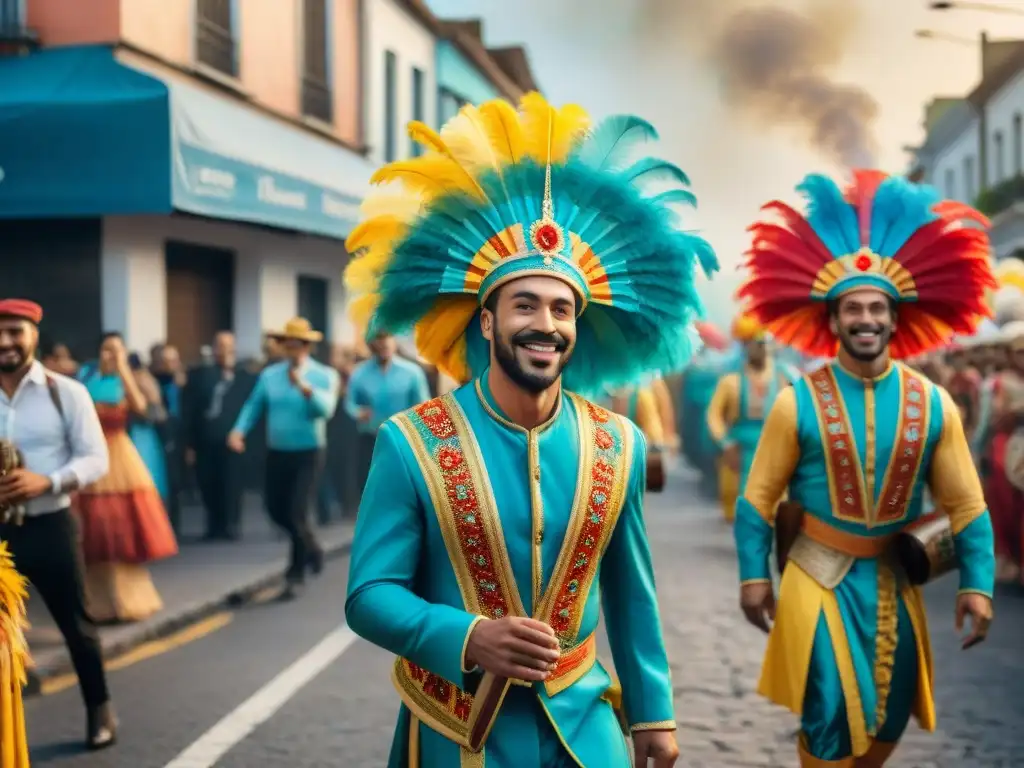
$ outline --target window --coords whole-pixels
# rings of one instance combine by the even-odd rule
[[[1004,137],[1002,131],[996,131],[993,137],[994,149],[994,167],[993,180],[996,185],[1004,179],[1005,165],[1005,158]]]
[[[1024,127],[1022,127],[1022,115],[1018,112],[1013,119],[1013,174],[1019,176],[1024,174]]]
[[[412,120],[424,121],[424,72],[418,68],[412,68]],[[413,156],[419,156],[422,152],[422,146],[414,141],[411,144],[411,152]]]
[[[457,115],[458,111],[468,102],[449,90],[443,88],[439,89],[438,122],[442,125],[452,118]]]
[[[396,159],[397,97],[397,57],[392,51],[385,51],[385,72],[384,139],[384,162],[392,162]]]
[[[0,0],[0,35],[7,36],[13,36],[21,34],[26,24],[26,17],[24,4],[26,0]]]
[[[963,168],[964,176],[964,189],[965,201],[969,203],[973,201],[975,197],[975,160],[974,156],[969,156],[964,158]]]
[[[945,185],[945,193],[947,198],[952,199],[957,199],[955,180],[955,171],[952,169],[946,169],[944,181]]]
[[[198,62],[220,72],[233,77],[238,75],[235,34],[235,0],[196,0],[196,57]]]
[[[303,61],[302,84],[302,113],[330,124],[333,117],[333,104],[330,71],[330,20],[327,0],[303,0]]]

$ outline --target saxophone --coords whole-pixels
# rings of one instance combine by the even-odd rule
[[[0,438],[0,478],[4,477],[13,470],[24,466],[22,455],[10,440]],[[12,505],[0,505],[0,523],[9,524],[20,526],[24,521],[25,509],[23,505],[16,504]]]

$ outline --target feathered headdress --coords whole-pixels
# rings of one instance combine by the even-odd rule
[[[418,121],[409,125],[410,136],[426,149],[421,156],[383,166],[371,182],[388,185],[366,199],[363,221],[345,243],[350,252],[363,251],[350,263],[345,279],[354,296],[352,318],[371,335],[382,330],[399,333],[414,327],[419,354],[460,383],[480,374],[489,364],[489,346],[479,330],[478,313],[491,292],[514,278],[535,275],[553,276],[569,284],[581,299],[575,352],[563,375],[567,388],[596,393],[605,385],[627,384],[645,373],[677,371],[690,359],[695,336],[687,331],[702,309],[693,280],[697,263],[708,273],[718,267],[709,243],[679,229],[674,203],[695,203],[685,173],[670,163],[650,157],[630,162],[628,155],[640,140],[657,138],[652,126],[633,116],[611,117],[591,130],[588,115],[577,106],[553,107],[538,93],[524,95],[518,110],[501,100],[465,107],[438,133]],[[661,182],[661,191],[650,191],[653,182]]]
[[[992,315],[985,299],[986,289],[996,285],[989,262],[988,219],[968,205],[942,200],[933,188],[875,171],[855,171],[852,185],[843,193],[834,181],[821,175],[808,175],[798,189],[809,201],[806,216],[777,200],[764,207],[780,216],[780,223],[760,222],[750,227],[754,241],[746,262],[751,276],[737,294],[748,301],[750,310],[781,343],[814,356],[834,356],[839,344],[829,328],[827,303],[852,290],[868,288],[880,290],[899,303],[899,320],[889,348],[892,357],[905,358],[939,347],[957,333],[972,334],[982,318]],[[973,221],[983,228],[963,226],[965,220]]]
[[[26,579],[16,571],[5,542],[0,542],[0,687],[4,694],[0,697],[0,764],[14,768],[28,768],[29,760],[22,690],[27,681],[28,651],[24,631],[27,625],[25,607],[27,596]]]
[[[745,342],[757,340],[765,338],[766,334],[765,328],[757,319],[757,318],[748,312],[742,312],[734,318],[731,330],[733,338],[741,342]]]

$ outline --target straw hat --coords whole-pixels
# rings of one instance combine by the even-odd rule
[[[294,317],[287,322],[281,331],[270,332],[268,335],[274,338],[281,339],[293,339],[311,343],[320,341],[324,338],[322,333],[313,329],[310,323],[307,319],[300,317]]]

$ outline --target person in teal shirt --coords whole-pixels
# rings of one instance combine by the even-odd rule
[[[310,508],[316,493],[323,465],[326,442],[326,423],[334,414],[338,401],[340,382],[336,370],[314,360],[310,355],[312,345],[322,339],[322,334],[314,330],[305,318],[294,318],[275,336],[282,345],[287,359],[268,366],[262,371],[227,440],[229,448],[241,454],[245,449],[245,437],[262,416],[266,414],[268,450],[265,479],[264,502],[272,521],[288,534],[291,544],[289,565],[285,574],[287,585],[280,598],[295,599],[304,583],[307,570],[317,574],[322,571],[324,554],[310,523]]]
[[[589,131],[588,118],[577,106],[555,109],[536,93],[523,97],[518,111],[504,100],[466,107],[439,134],[417,122],[409,130],[428,149],[422,156],[381,168],[375,181],[408,181],[404,194],[366,202],[379,213],[358,226],[345,245],[356,256],[346,272],[356,324],[400,334],[414,328],[419,355],[464,386],[388,419],[379,432],[352,545],[346,616],[353,631],[396,655],[392,676],[402,701],[388,767],[451,768],[617,768],[631,764],[669,768],[678,757],[672,687],[643,515],[647,444],[635,425],[576,394],[597,394],[683,367],[692,352],[688,331],[700,308],[693,284],[697,263],[710,272],[716,264],[708,243],[677,228],[668,202],[692,199],[680,170],[653,158],[625,162],[631,138],[652,137],[653,129],[638,117],[614,117]],[[618,681],[597,658],[595,633],[602,610]],[[676,180],[674,189],[652,194],[645,184],[651,175]],[[621,724],[633,735],[631,750]]]
[[[798,754],[802,768],[875,768],[888,762],[913,714],[925,730],[935,730],[933,663],[923,598],[895,543],[902,531],[915,531],[931,540],[919,526],[928,490],[959,565],[960,588],[955,609],[957,630],[970,618],[964,649],[984,639],[991,623],[995,565],[992,525],[956,406],[947,392],[896,359],[906,359],[943,345],[955,333],[971,333],[984,313],[984,294],[993,277],[988,264],[989,238],[982,227],[963,227],[962,219],[984,225],[985,219],[965,205],[941,202],[934,189],[875,171],[858,171],[845,191],[825,176],[809,175],[799,188],[809,200],[806,216],[779,202],[770,205],[783,221],[755,224],[749,279],[738,295],[749,300],[752,314],[780,341],[812,356],[836,358],[779,392],[765,422],[749,474],[736,507],[735,536],[739,562],[740,604],[749,622],[770,633],[759,688],[761,695],[801,716]],[[768,560],[778,526],[783,569],[776,603]]]
[[[346,393],[344,404],[345,410],[356,422],[358,433],[355,455],[358,465],[357,479],[360,489],[365,485],[378,431],[385,422],[396,414],[420,404],[431,398],[426,373],[418,364],[396,355],[396,339],[388,333],[380,333],[368,342],[373,356],[359,364],[352,373]]]

